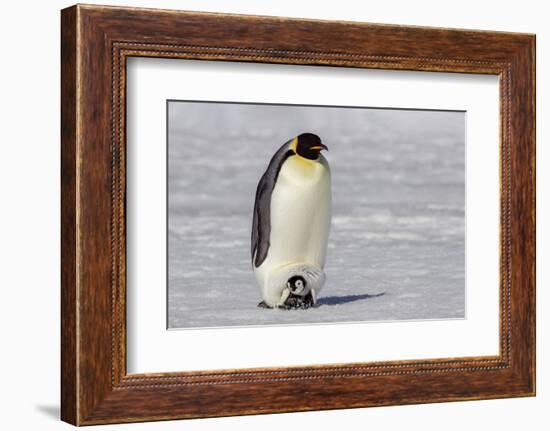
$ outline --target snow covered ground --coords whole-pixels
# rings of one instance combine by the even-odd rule
[[[465,113],[450,112],[174,102],[169,105],[168,315],[169,328],[189,328],[223,326],[271,325],[392,320],[464,318],[465,312]],[[305,310],[266,310],[255,307],[261,298],[253,276],[250,260],[250,234],[255,188],[272,155],[285,141],[302,132],[316,132],[330,149],[326,156],[331,166],[333,185],[333,216],[326,267],[327,282],[321,294],[319,308]]]

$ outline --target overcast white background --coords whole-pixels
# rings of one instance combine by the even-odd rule
[[[59,9],[68,6],[70,1],[45,1],[10,2],[3,5],[0,23],[3,56],[0,74],[2,133],[0,163],[2,206],[0,218],[0,260],[2,296],[0,317],[2,341],[0,399],[3,405],[0,427],[11,430],[26,429],[52,430],[73,428],[58,421],[59,377],[59,26]],[[499,430],[544,429],[550,421],[548,410],[550,391],[548,314],[543,314],[550,306],[547,292],[548,274],[541,263],[549,260],[549,231],[543,220],[549,218],[550,204],[546,191],[550,178],[547,168],[550,161],[547,145],[549,125],[540,119],[537,126],[538,144],[538,306],[538,397],[532,398],[288,414],[98,427],[93,429],[196,430],[266,430],[288,428],[349,429],[466,430],[488,427]],[[150,7],[364,21],[385,23],[532,32],[537,33],[537,115],[539,119],[550,118],[549,66],[550,32],[545,1],[476,1],[464,0],[460,2],[414,1],[359,2],[351,0],[320,2],[289,0],[241,1],[231,0],[163,1],[105,1],[100,3]]]

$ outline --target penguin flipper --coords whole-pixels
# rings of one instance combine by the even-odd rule
[[[284,161],[295,152],[289,149],[291,141],[288,141],[275,153],[270,162],[267,169],[259,181],[256,192],[253,217],[251,240],[251,258],[255,267],[259,267],[267,257],[270,244],[269,242],[271,230],[271,197],[279,172]]]

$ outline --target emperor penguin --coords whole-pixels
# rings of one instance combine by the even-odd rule
[[[329,164],[320,151],[328,149],[317,135],[310,133],[303,133],[282,145],[274,155],[258,184],[255,197],[251,239],[251,257],[254,274],[261,291],[262,302],[257,306],[267,308],[308,308],[316,304],[318,295],[325,282],[324,268],[331,220],[331,174]]]

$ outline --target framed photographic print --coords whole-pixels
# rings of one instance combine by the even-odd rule
[[[159,10],[77,5],[62,11],[62,401],[62,420],[81,425],[527,396],[535,395],[535,36],[527,34],[427,28]]]

